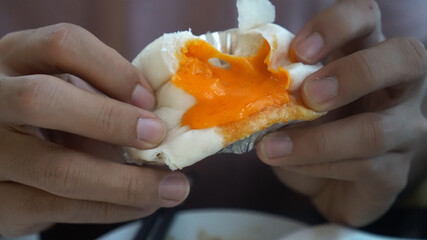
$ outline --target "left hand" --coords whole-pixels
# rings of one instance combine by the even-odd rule
[[[184,174],[162,169],[121,164],[113,161],[124,161],[121,145],[144,149],[158,146],[165,134],[164,124],[150,110],[154,104],[154,97],[147,82],[139,71],[129,62],[86,30],[76,25],[63,23],[40,28],[11,33],[0,39],[0,235],[7,237],[16,237],[39,232],[56,223],[113,223],[127,221],[147,216],[159,208],[176,206],[188,196],[189,182]]]
[[[321,213],[330,220],[359,227],[371,222],[386,212],[407,183],[410,166],[419,141],[427,137],[427,121],[421,110],[422,102],[426,95],[427,51],[418,40],[411,38],[400,38],[385,40],[381,31],[379,7],[373,0],[343,0],[322,12],[308,23],[296,36],[291,46],[298,61],[309,63],[314,63],[327,57],[327,65],[307,78],[301,89],[301,95],[306,105],[317,111],[329,111],[327,115],[317,121],[280,130],[265,137],[257,147],[257,154],[263,162],[273,166],[276,174],[282,182],[297,191],[308,196]]]

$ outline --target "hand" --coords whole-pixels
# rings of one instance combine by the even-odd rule
[[[57,222],[68,223],[109,223],[135,219],[148,215],[160,207],[173,207],[188,196],[189,186],[187,178],[181,173],[127,165],[117,162],[123,160],[119,145],[140,148],[149,148],[157,145],[165,135],[164,126],[154,114],[148,111],[155,103],[150,87],[138,70],[116,52],[102,43],[85,29],[69,24],[59,24],[38,29],[12,33],[0,39],[0,230],[0,234],[11,237],[40,231]],[[55,75],[63,73],[68,75]]]
[[[384,40],[380,24],[380,12],[376,3],[370,0],[343,0],[322,12],[308,23],[297,35],[290,46],[297,60],[307,63],[314,63],[327,57],[327,65],[311,75],[305,80],[301,89],[301,94],[305,104],[316,111],[329,111],[326,116],[314,122],[282,129],[263,138],[257,148],[257,153],[261,160],[274,167],[275,173],[282,182],[297,191],[308,196],[320,212],[329,220],[356,226],[360,226],[371,222],[383,214],[391,205],[407,183],[410,166],[419,141],[427,137],[427,121],[420,108],[426,95],[427,54],[425,48],[419,41],[412,38],[399,38]]]

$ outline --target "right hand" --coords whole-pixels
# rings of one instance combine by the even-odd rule
[[[423,45],[414,38],[397,38],[385,40],[381,30],[381,14],[378,6],[374,0],[341,0],[317,15],[297,34],[291,45],[299,61],[311,64],[326,58],[329,60],[325,66],[305,79],[300,92],[305,104],[310,108],[319,112],[329,112],[326,116],[315,121],[292,127],[284,128],[265,137],[258,145],[258,154],[263,161],[272,166],[280,181],[287,186],[307,196],[323,216],[332,221],[359,227],[370,223],[382,216],[392,205],[405,187],[415,164],[425,165],[424,159],[414,157],[427,138],[427,118],[421,111],[423,102],[427,95],[427,53]]]
[[[144,149],[153,147],[160,143],[165,134],[164,124],[152,113],[147,110],[153,107],[154,99],[150,87],[140,72],[114,50],[108,47],[84,29],[70,24],[59,24],[38,29],[12,33],[0,39],[0,234],[9,237],[33,233],[43,230],[55,223],[111,223],[139,218],[150,214],[160,207],[174,207],[187,197],[189,190],[188,180],[182,173],[122,164],[111,160],[123,161],[123,154],[118,145]],[[56,74],[66,73],[68,81],[61,80]]]

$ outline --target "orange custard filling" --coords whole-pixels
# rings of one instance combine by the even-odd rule
[[[248,57],[244,57],[234,56],[222,53],[205,41],[198,39],[187,41],[186,47],[181,50],[181,54],[179,66],[177,73],[173,76],[172,81],[176,86],[195,97],[197,102],[184,114],[181,122],[183,126],[188,124],[191,129],[199,129],[208,128],[238,121],[262,110],[269,106],[281,106],[290,101],[288,89],[290,82],[290,78],[288,72],[284,69],[280,68],[276,70],[268,68],[270,51],[270,46],[266,40],[255,55]],[[228,63],[226,68],[217,66],[211,63],[210,59],[219,59]]]

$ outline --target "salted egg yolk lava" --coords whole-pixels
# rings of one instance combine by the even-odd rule
[[[285,69],[279,68],[275,70],[269,68],[270,45],[265,40],[255,55],[247,57],[234,56],[222,53],[207,42],[199,39],[194,39],[187,42],[185,47],[181,49],[179,67],[172,79],[173,84],[194,96],[197,102],[183,115],[181,125],[189,125],[191,129],[200,129],[223,125],[229,123],[236,122],[262,110],[269,106],[281,106],[290,101],[288,89],[290,82],[289,74]],[[227,67],[216,66],[210,59],[220,60],[227,63]]]

